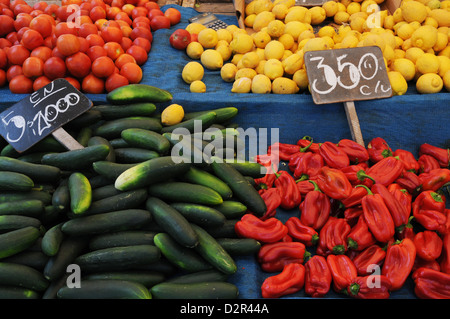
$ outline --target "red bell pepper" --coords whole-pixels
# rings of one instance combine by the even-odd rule
[[[418,210],[423,209],[435,210],[443,213],[445,211],[446,205],[446,201],[445,197],[442,196],[436,192],[432,191],[423,191],[417,196],[412,204],[412,208],[413,212]]]
[[[412,196],[406,189],[402,189],[398,184],[392,184],[390,185],[389,185],[388,189],[399,202],[405,207],[405,211],[409,217],[411,213],[412,207]]]
[[[442,249],[442,251],[439,263],[440,267],[440,270],[445,273],[450,274],[450,233],[447,233],[443,236],[442,240],[443,244]]]
[[[347,208],[358,206],[361,204],[362,198],[368,194],[367,190],[365,188],[361,187],[354,187],[349,197],[346,198],[341,200],[341,203]]]
[[[311,191],[313,191],[315,187],[309,180],[305,179],[300,179],[296,181],[297,187],[299,190],[301,195],[304,196]]]
[[[288,229],[288,235],[307,246],[312,246],[316,245],[319,239],[319,235],[315,229],[309,226],[304,225],[298,217],[293,216],[288,219],[285,223],[285,225]]]
[[[393,156],[398,158],[403,162],[404,168],[405,170],[410,171],[414,173],[418,173],[420,169],[420,165],[414,156],[411,152],[403,149],[398,149],[393,152]]]
[[[353,186],[355,186],[361,183],[361,180],[359,179],[358,172],[367,170],[368,166],[369,165],[365,165],[365,163],[362,163],[358,164],[350,165],[341,169],[340,169],[345,175],[349,181]]]
[[[423,267],[436,270],[441,272],[439,262],[436,260],[428,261],[421,258],[416,255],[416,257],[412,271],[413,277],[414,275],[414,274],[418,269]]]
[[[254,215],[247,213],[235,224],[235,231],[238,236],[248,238],[252,238],[259,241],[263,243],[267,243],[276,242],[280,240],[287,235],[288,230],[286,226],[279,220],[275,218],[269,218],[263,221]]]
[[[424,155],[424,154],[429,155],[435,158],[438,162],[441,168],[448,168],[450,163],[450,150],[434,146],[427,143],[423,143],[419,148],[419,156]]]
[[[329,254],[344,254],[347,250],[347,237],[351,230],[351,228],[348,224],[345,219],[336,217],[330,216],[325,224],[321,229],[319,235],[319,242],[316,251],[317,254],[325,256]]]
[[[298,156],[296,161],[296,165],[293,173],[293,177],[297,179],[305,175],[309,178],[316,176],[319,172],[320,168],[324,166],[324,162],[322,157],[318,153],[307,152],[302,156]]]
[[[325,257],[318,255],[313,255],[305,264],[305,293],[312,297],[321,297],[327,294],[331,288],[332,278],[331,272]]]
[[[258,192],[261,196],[265,203],[267,208],[266,211],[262,217],[260,217],[261,220],[265,220],[269,218],[274,217],[276,213],[276,209],[280,206],[282,200],[281,195],[279,189],[275,188],[270,188],[266,189],[260,189]]]
[[[290,241],[292,242],[283,242],[279,242],[271,243],[263,245],[260,249],[258,253],[258,261],[260,264],[262,269],[267,272],[274,272],[281,271],[285,265],[292,263],[296,263],[303,264],[305,260],[309,259],[310,253],[306,249],[304,244],[300,242]]]
[[[347,289],[348,295],[354,298],[359,299],[389,299],[390,295],[391,284],[389,279],[385,276],[381,275],[370,275],[363,277],[356,277],[350,284]]]
[[[374,265],[375,266],[381,267],[387,253],[378,245],[374,244],[366,248],[353,258],[353,262],[357,270],[358,275],[361,276],[372,274]]]
[[[415,218],[412,216],[409,217],[408,224],[407,224],[403,227],[397,228],[397,236],[399,240],[407,238],[414,240],[415,234],[416,236],[412,223],[411,225],[411,220]]]
[[[347,155],[351,163],[358,164],[356,163],[361,163],[365,162],[369,160],[369,155],[367,149],[363,146],[352,140],[348,139],[342,139],[337,143],[338,147],[344,151]]]
[[[275,174],[276,178],[274,182],[274,187],[276,187],[280,192],[282,200],[280,206],[287,210],[292,209],[299,206],[301,202],[301,195],[298,189],[295,181],[293,177],[286,171],[281,171]]]
[[[440,169],[434,169],[427,173],[423,173],[418,176],[418,178],[422,186],[423,191],[424,190],[429,190],[436,191],[438,190],[445,185],[445,184],[450,183],[450,169],[442,168],[438,168]]]
[[[300,217],[301,222],[305,225],[311,227],[316,230],[320,230],[327,221],[330,215],[331,208],[331,204],[330,200],[327,195],[320,190],[315,182],[309,181],[310,184],[314,185],[314,190],[307,193],[304,198],[303,202],[300,204],[299,208],[301,212]]]
[[[433,231],[425,230],[426,231],[418,232],[415,237],[413,241],[416,249],[417,256],[425,260],[430,261],[437,259],[441,254],[443,244],[442,240],[437,233]]]
[[[320,170],[318,175],[314,179],[318,185],[321,191],[322,191],[329,197],[337,200],[341,200],[348,197],[352,191],[352,186],[351,184],[343,172],[337,169],[328,167],[329,166],[323,166]]]
[[[305,267],[301,264],[296,263],[292,263],[285,266],[281,272],[277,275],[271,276],[265,279],[261,286],[262,298],[278,298],[282,296],[295,293],[299,291],[303,288],[305,281]]]
[[[344,214],[344,218],[347,222],[348,224],[352,226],[355,225],[360,215],[361,216],[363,213],[363,211],[361,206],[354,206],[356,207],[352,207],[345,209]]]
[[[403,170],[403,163],[395,157],[388,157],[379,161],[372,166],[368,168],[366,172],[358,172],[358,177],[363,181],[369,184],[365,185],[372,185],[372,183],[376,183],[384,185],[386,187],[392,183],[402,174]]]
[[[439,233],[444,234],[447,232],[446,221],[447,221],[447,217],[445,213],[445,203],[446,201],[444,197],[433,191],[423,191],[417,196],[412,205],[413,216],[425,229],[438,231]]]
[[[346,255],[337,255],[329,254],[326,258],[332,277],[333,289],[337,292],[343,293],[347,291],[347,288],[357,276],[357,271],[355,266],[352,260]]]
[[[347,237],[348,248],[353,250],[360,251],[376,243],[376,241],[369,229],[365,221],[364,216],[359,216],[357,224],[352,227],[350,232]]]
[[[440,168],[439,162],[433,157],[430,155],[424,154],[420,156],[419,155],[418,161],[420,168],[419,174],[420,173],[427,173],[434,169]]]
[[[327,141],[320,144],[319,151],[320,156],[322,156],[324,163],[328,166],[332,168],[340,169],[350,165],[350,161],[348,156],[341,147],[340,149],[336,144],[331,142]]]
[[[304,136],[304,137],[298,140],[296,144],[303,148],[308,147],[308,150],[312,152],[317,153],[319,150],[320,144],[318,143],[314,143],[312,138],[308,136]]]
[[[368,188],[368,194],[362,200],[363,215],[368,226],[371,232],[377,241],[384,243],[388,242],[395,234],[395,227],[394,222],[388,208],[385,203],[381,195],[377,194],[373,194]]]
[[[413,279],[415,283],[414,291],[417,297],[423,299],[450,299],[450,274],[444,273],[433,269],[425,268],[420,268],[413,274]]]
[[[367,146],[367,150],[369,155],[370,160],[374,163],[378,162],[384,158],[388,157],[393,156],[393,154],[392,150],[384,139],[380,137],[376,137],[371,140]]]
[[[399,290],[403,285],[407,278],[410,274],[413,266],[416,255],[416,249],[414,244],[412,240],[406,238],[400,241],[397,241],[393,244],[388,246],[386,253],[386,255],[381,272],[381,274],[389,278],[392,286],[391,291]]]
[[[381,184],[374,184],[370,190],[375,194],[379,194],[383,198],[384,202],[387,207],[389,211],[393,221],[396,228],[400,227],[404,227],[408,222],[409,217],[410,213],[395,197],[388,189],[387,187]]]
[[[412,172],[404,170],[400,176],[395,180],[395,183],[399,185],[401,188],[406,189],[411,195],[416,196],[421,190],[422,192],[422,184],[419,178],[419,176]]]
[[[277,142],[268,147],[268,153],[270,154],[275,153],[279,155],[280,160],[287,161],[289,161],[293,155],[300,152],[301,153],[305,152],[309,148],[312,143],[312,140],[309,145],[305,147],[299,147],[301,146],[295,144],[281,143]]]

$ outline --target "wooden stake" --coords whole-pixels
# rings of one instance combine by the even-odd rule
[[[353,101],[347,101],[349,102],[344,102],[344,106],[348,122],[350,127],[353,140],[357,142],[359,144],[365,147],[361,131],[358,117],[356,112],[355,105]]]
[[[55,138],[57,140],[69,150],[74,150],[81,149],[85,148],[77,141],[66,131],[61,127],[56,130],[52,132],[52,134]]]

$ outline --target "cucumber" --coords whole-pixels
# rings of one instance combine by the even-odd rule
[[[209,158],[203,151],[203,141],[191,139],[191,135],[180,135],[173,133],[163,133],[163,136],[168,139],[173,147],[170,154],[180,156],[183,161],[196,164],[202,166],[210,162]]]
[[[148,211],[140,209],[130,209],[104,213],[88,216],[84,216],[66,221],[62,224],[61,229],[62,232],[70,236],[81,236],[90,235],[108,232],[112,232],[136,229],[146,225],[151,222],[151,215]]]
[[[207,227],[219,226],[223,225],[226,219],[222,213],[215,209],[209,206],[197,204],[178,202],[180,203],[172,203],[171,206],[181,213],[187,220],[198,225]]]
[[[113,184],[109,184],[109,185],[102,186],[94,189],[92,191],[92,200],[95,201],[120,194],[122,192],[115,188]]]
[[[224,237],[237,238],[237,235],[235,231],[235,223],[241,219],[227,219],[224,224],[224,225],[217,227],[218,226],[210,227],[206,227],[204,228],[209,234],[215,238],[220,238]]]
[[[113,148],[108,140],[102,137],[98,136],[92,136],[88,141],[87,146],[100,145],[105,145],[109,147],[110,151],[106,158],[105,159],[106,161],[115,162],[115,153]]]
[[[198,243],[198,238],[195,231],[193,230],[192,226],[182,214],[159,198],[153,197],[149,197],[146,202],[146,207],[151,213],[153,218],[157,224],[177,242],[183,246],[190,248],[195,247]]]
[[[40,297],[39,293],[35,291],[29,289],[17,287],[4,286],[0,286],[0,299],[15,299],[19,300],[20,299],[39,299]]]
[[[38,218],[42,214],[44,210],[44,206],[41,200],[24,200],[22,201],[14,201],[10,202],[0,203],[0,215],[20,215]]]
[[[109,279],[111,280],[101,279],[91,280],[81,280],[80,284],[80,288],[71,288],[64,286],[59,289],[57,293],[57,298],[60,299],[152,299],[148,289],[143,285],[132,281]]]
[[[155,245],[159,248],[163,256],[164,256],[172,263],[180,269],[189,272],[193,272],[205,270],[212,268],[212,266],[206,261],[194,250],[190,248],[183,246],[173,239],[169,234],[165,233],[159,233],[155,235],[154,240]]]
[[[200,169],[196,167],[192,167],[181,177],[187,182],[193,183],[205,186],[211,188],[220,194],[223,200],[230,199],[233,195],[232,191],[228,185],[216,176],[204,170]]]
[[[44,277],[42,273],[35,269],[34,268],[18,264],[4,262],[0,262],[0,286],[10,286],[19,287],[35,291],[40,292],[44,291],[49,285],[49,281]]]
[[[228,275],[234,274],[237,270],[236,264],[234,260],[224,248],[219,244],[215,238],[210,235],[207,231],[198,225],[192,224],[191,226],[194,230],[197,235],[198,239],[198,245],[194,248],[203,258],[209,262],[212,266]]]
[[[0,258],[5,258],[16,254],[25,250],[30,247],[34,244],[41,234],[39,229],[31,226],[26,227],[4,233],[0,234]]]
[[[97,127],[94,134],[103,137],[109,140],[121,137],[121,132],[126,129],[133,128],[139,128],[153,131],[160,132],[162,128],[162,124],[157,119],[150,117],[127,117],[118,119],[106,121],[101,125]]]
[[[59,208],[62,211],[70,208],[70,194],[69,190],[68,185],[64,184],[60,184],[56,189],[52,195],[52,205]]]
[[[211,167],[215,175],[224,181],[232,190],[234,195],[238,199],[252,212],[257,216],[263,216],[267,209],[266,205],[264,201],[258,192],[241,173],[229,164],[224,162],[219,159],[212,158]]]
[[[89,243],[89,248],[92,250],[96,250],[106,248],[123,246],[142,245],[154,245],[154,237],[157,233],[153,231],[141,230],[128,230],[126,231],[110,232],[102,234],[98,234],[92,237]]]
[[[36,190],[33,190],[25,192],[10,191],[6,191],[0,192],[0,203],[12,202],[15,201],[36,200],[40,200],[44,205],[48,205],[51,204],[52,200],[52,196],[49,192],[45,191]]]
[[[91,108],[91,110],[100,111],[102,119],[108,120],[126,117],[135,116],[151,116],[155,112],[156,108],[155,104],[151,103],[133,103],[135,104],[115,105],[108,104],[106,105],[96,105]]]
[[[41,164],[41,160],[44,155],[51,152],[33,152],[35,153],[26,154],[17,158],[19,160],[25,162],[36,164]]]
[[[61,174],[61,170],[58,168],[53,166],[26,162],[13,158],[4,156],[0,156],[0,171],[9,171],[14,172],[21,173],[27,176],[36,182],[44,181],[47,182],[55,182],[59,181]]]
[[[4,216],[0,216],[0,231],[10,231],[19,229],[30,226],[39,229],[41,226],[41,222],[39,219],[32,217],[17,215],[2,215]]]
[[[216,113],[216,123],[224,123],[230,120],[235,117],[238,113],[238,109],[235,107],[225,107],[221,108],[218,108],[209,110],[192,112],[185,113],[184,118],[184,120],[188,120],[199,116],[200,115],[207,113],[212,111]]]
[[[63,222],[60,223],[55,225],[48,229],[45,233],[42,238],[41,245],[42,252],[46,255],[51,257],[57,254],[64,238],[64,234],[61,229]]]
[[[151,184],[160,182],[185,173],[189,168],[191,164],[183,162],[180,158],[169,156],[164,156],[156,158],[138,164],[128,169],[119,175],[115,181],[115,187],[118,189],[123,191],[140,188]]]
[[[51,135],[49,135],[34,145],[24,152],[20,153],[15,150],[11,144],[6,145],[1,151],[0,154],[2,156],[4,156],[16,158],[22,155],[28,154],[36,152],[61,152],[67,149],[58,141]]]
[[[106,186],[110,184],[115,180],[99,174],[97,174],[99,175],[94,175],[90,177],[89,176],[89,181],[93,190],[100,187]]]
[[[109,153],[111,149],[106,145],[93,145],[81,149],[65,151],[66,152],[48,154],[44,155],[42,159],[42,163],[47,165],[51,165],[59,168],[62,170],[73,171],[80,170],[91,167],[93,162],[105,160]]]
[[[128,144],[132,146],[151,150],[155,151],[161,154],[164,154],[169,151],[171,145],[167,138],[160,134],[156,132],[148,130],[136,128],[131,128],[125,130],[121,132],[121,136],[126,142]]]
[[[99,122],[102,118],[101,112],[98,111],[91,108],[66,124],[64,126],[65,129],[70,130],[77,130],[82,127],[88,127],[95,124]]]
[[[164,282],[156,285],[151,288],[150,291],[154,299],[234,299],[238,298],[239,292],[238,287],[231,283],[218,281],[218,282],[183,283],[176,283]]]
[[[228,277],[226,274],[215,269],[211,269],[207,270],[199,271],[198,272],[186,274],[171,278],[169,278],[166,282],[182,284],[190,283],[209,282],[226,281]]]
[[[230,255],[235,256],[253,255],[259,251],[261,247],[261,243],[255,239],[249,238],[216,238],[217,241]]]
[[[159,283],[164,282],[165,278],[164,274],[155,271],[135,270],[128,270],[130,271],[107,272],[103,272],[91,274],[87,275],[84,279],[89,280],[122,280],[139,283],[148,288],[149,288]]]
[[[76,264],[81,268],[82,272],[87,272],[89,273],[103,271],[113,271],[134,269],[137,266],[150,264],[159,260],[161,256],[160,249],[153,245],[135,245],[133,246],[112,247],[88,252],[77,257],[74,262]]]
[[[82,127],[79,131],[76,137],[76,140],[84,147],[86,147],[88,144],[89,139],[92,137],[93,132],[91,127]]]
[[[116,138],[109,140],[109,141],[111,145],[114,149],[119,148],[123,148],[131,146],[122,138]]]
[[[115,89],[107,94],[106,97],[107,101],[113,104],[118,105],[135,103],[140,102],[148,102],[152,103],[159,102],[165,102],[169,101],[173,98],[171,93],[168,91],[154,86],[143,84],[130,84]]]
[[[42,271],[48,261],[49,257],[41,251],[35,251],[30,248],[18,253],[0,260],[3,262],[18,264],[30,267],[39,271],[42,273]]]
[[[223,200],[219,193],[211,188],[201,185],[183,182],[164,182],[150,185],[148,189],[150,195],[169,201],[178,202],[186,202],[207,205],[216,205],[221,204]]]
[[[87,177],[81,173],[77,172],[71,174],[68,180],[68,186],[70,197],[70,205],[71,211],[75,214],[82,214],[88,210],[92,202],[92,188],[89,181]]]
[[[215,122],[217,116],[215,112],[206,112],[206,113],[199,115],[188,120],[183,121],[177,124],[162,127],[161,132],[164,133],[169,133],[186,134],[187,132],[192,133],[197,130],[203,131],[208,127]]]
[[[97,161],[92,164],[92,166],[95,172],[110,179],[114,180],[123,173],[123,172],[136,165],[136,163],[127,163],[129,164],[121,163],[117,163],[106,161]]]
[[[230,200],[224,200],[222,204],[217,205],[213,206],[216,210],[220,211],[227,219],[232,219],[241,218],[247,211],[247,206],[238,201]]]
[[[127,147],[129,148],[119,148],[115,149],[116,161],[119,163],[131,164],[135,164],[139,163],[155,158],[159,157],[159,153],[156,152],[156,151],[140,148]]]
[[[21,173],[7,171],[3,171],[0,175],[0,191],[30,191],[34,187],[34,183],[32,179],[25,175]]]
[[[243,175],[245,176],[249,176],[255,178],[261,178],[265,176],[267,172],[267,168],[259,163],[250,161],[244,161],[235,159],[233,160],[225,159],[224,161],[228,164],[233,167]]]

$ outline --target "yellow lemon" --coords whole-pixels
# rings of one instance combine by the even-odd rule
[[[439,69],[438,74],[442,77],[444,77],[445,73],[449,70],[450,70],[450,58],[446,56],[438,56],[439,62]]]
[[[280,20],[276,19],[271,21],[270,21],[268,25],[267,26],[267,33],[273,38],[277,38],[284,34],[285,23]]]
[[[429,14],[429,16],[436,20],[438,22],[438,26],[441,27],[450,27],[450,10],[448,9],[433,9]]]
[[[399,23],[397,22],[403,21],[403,16],[402,12],[401,7],[400,7],[396,9],[392,15],[394,19],[394,23]]]
[[[254,9],[253,9],[256,14],[267,11],[271,11],[273,7],[273,4],[271,0],[256,0],[254,5]]]
[[[185,29],[190,33],[193,34],[197,34],[202,30],[206,28],[206,26],[202,24],[194,22],[189,24],[188,24]]]
[[[264,59],[262,61],[261,59],[258,65],[255,69],[255,71],[259,74],[264,74],[264,69],[265,63],[268,61]]]
[[[405,79],[400,72],[394,71],[390,71],[388,72],[388,76],[392,89],[393,95],[402,95],[406,93],[408,87],[407,83]]]
[[[405,51],[405,58],[409,59],[411,61],[415,64],[418,58],[425,53],[422,49],[414,47],[411,47]]]
[[[278,77],[282,76],[284,73],[284,69],[281,61],[277,59],[269,59],[265,62],[264,67],[264,69],[263,74],[270,78],[269,79],[273,80]]]
[[[338,11],[334,17],[334,22],[337,24],[341,24],[341,25],[348,22],[349,20],[350,15],[345,11]]]
[[[329,25],[321,27],[316,34],[320,37],[326,36],[333,37],[335,35],[336,31],[332,26]]]
[[[423,74],[426,73],[437,73],[439,69],[439,59],[433,54],[429,53],[425,53],[419,57],[416,61],[416,66],[418,71]]]
[[[406,23],[403,23],[397,30],[397,36],[404,40],[408,39],[411,37],[415,30],[410,24]]]
[[[233,36],[231,32],[229,30],[225,29],[218,29],[217,31],[218,41],[223,40],[227,41],[229,44],[233,38]]]
[[[447,47],[448,43],[448,36],[445,34],[441,32],[438,32],[437,35],[437,40],[435,44],[432,49],[436,52],[439,52]]]
[[[418,92],[424,94],[428,94],[437,93],[441,91],[443,87],[443,80],[438,74],[432,73],[427,73],[422,75],[417,79],[416,84],[416,88]]]
[[[203,54],[204,49],[202,45],[198,42],[196,41],[192,41],[194,42],[190,42],[186,48],[186,54],[192,59],[196,59],[194,60],[200,59],[202,52]]]
[[[353,34],[349,34],[345,36],[340,43],[341,43],[341,48],[355,48],[357,45],[359,41],[359,39]]]
[[[242,69],[238,69],[235,75],[235,80],[239,79],[240,78],[246,77],[252,79],[257,73],[254,69],[250,68],[240,68]]]
[[[326,41],[322,38],[315,38],[311,39],[308,39],[304,46],[303,47],[303,52],[305,53],[309,51],[313,51],[330,49],[328,46]]]
[[[305,7],[299,6],[290,7],[285,17],[285,21],[283,22],[287,23],[291,21],[298,21],[306,23],[310,23],[311,19],[309,10]]]
[[[189,84],[196,80],[202,80],[202,79],[204,75],[204,69],[201,63],[194,61],[192,61],[187,63],[184,67],[182,71],[182,77],[185,82]]]
[[[424,4],[418,1],[413,0],[411,1],[403,2],[400,7],[401,9],[403,19],[407,22],[417,21],[417,22],[421,23],[425,20],[428,15],[426,7]]]
[[[368,34],[363,41],[363,45],[366,46],[378,46],[381,50],[383,52],[386,46],[386,44],[384,40],[380,35],[376,34]]]
[[[400,49],[394,49],[394,59],[406,58],[405,57],[406,53],[404,53],[406,52]]]
[[[195,80],[197,81],[193,81],[190,85],[190,92],[195,93],[205,93],[206,91],[206,87],[205,83],[199,80]]]
[[[272,39],[268,33],[266,32],[268,31],[260,31],[256,32],[251,35],[253,39],[255,46],[258,48],[264,49],[265,47]]]
[[[405,58],[399,58],[394,60],[391,64],[391,69],[400,73],[404,77],[406,81],[410,81],[413,80],[415,75],[416,71],[414,63],[410,60]]]
[[[236,93],[248,93],[251,91],[251,87],[252,81],[250,78],[242,77],[244,78],[240,78],[234,81],[232,87],[231,92]]]
[[[221,69],[220,74],[222,79],[226,82],[232,82],[235,80],[235,76],[238,70],[236,65],[230,62],[226,63],[225,63]]]
[[[233,39],[230,43],[230,46],[233,52],[243,54],[252,50],[254,46],[253,38],[249,35],[245,33],[238,33]]]
[[[438,55],[441,56],[448,56],[446,57],[450,58],[450,46],[447,46],[446,48],[441,51],[440,51]]]
[[[306,30],[302,32],[298,38],[297,41],[300,42],[305,39],[312,39],[316,37],[313,31],[311,30]]]
[[[365,19],[362,17],[356,17],[352,19],[350,19],[350,25],[352,29],[357,31],[361,33],[363,32],[365,23],[366,23],[366,19]]]
[[[326,1],[322,6],[322,7],[325,11],[327,17],[332,17],[337,13],[338,9],[338,5],[336,1]]]
[[[245,15],[248,16],[248,15],[253,14],[255,13],[254,9],[255,3],[257,1],[253,0],[248,3],[246,3],[244,13],[245,11]]]
[[[292,48],[295,42],[294,38],[289,34],[282,34],[278,39],[278,41],[282,43],[285,49],[288,50]]]
[[[252,14],[247,16],[244,18],[244,25],[249,28],[252,28],[256,17],[256,14]]]
[[[384,20],[383,25],[384,29],[394,30],[393,29],[393,27],[395,23],[394,18],[392,15],[387,16]]]
[[[274,14],[276,19],[283,20],[284,20],[285,17],[288,11],[288,6],[287,8],[286,4],[276,4],[272,9],[272,13]]]
[[[303,58],[300,54],[294,53],[282,61],[283,69],[284,67],[284,72],[287,74],[292,75],[301,68],[302,68],[304,62]]]
[[[309,83],[306,71],[304,68],[303,68],[296,71],[293,76],[292,79],[297,85],[301,91],[307,90]]]
[[[300,22],[301,21],[290,21],[285,24],[285,28],[284,33],[289,34],[295,39],[298,39],[299,36],[303,31],[308,30],[310,29],[308,24]]]
[[[284,77],[278,77],[272,81],[272,92],[276,94],[294,94],[298,92],[299,91],[299,87],[297,86],[296,82],[291,79]]]
[[[280,59],[283,57],[284,51],[285,50],[284,46],[280,41],[276,40],[272,40],[266,45],[264,49],[265,57],[267,60],[272,59]]]
[[[326,12],[324,8],[319,6],[314,6],[309,9],[309,11],[311,15],[311,24],[313,25],[317,25],[323,22],[326,18]]]
[[[254,68],[259,64],[260,58],[256,51],[251,51],[244,54],[241,60],[242,63],[245,68]]]
[[[232,63],[237,66],[238,62],[239,63],[243,56],[243,54],[237,53],[238,54],[234,54],[231,60],[231,64]]]
[[[231,33],[232,35],[235,32],[240,30],[241,29],[237,26],[233,24],[229,24],[231,25],[228,25],[225,29]]]
[[[375,13],[379,8],[375,0],[365,0],[361,2],[361,10],[362,12],[366,12],[369,14]]]
[[[273,1],[273,4],[275,5],[279,4],[283,4],[287,6],[289,8],[295,5],[295,0],[277,0]]]
[[[264,11],[260,13],[256,15],[256,16],[253,23],[253,27],[252,27],[254,31],[259,31],[263,28],[268,26],[267,25],[272,21],[275,20],[275,14],[270,11]]]
[[[200,60],[203,66],[208,69],[211,70],[216,70],[220,69],[223,65],[223,60],[222,56],[217,50],[211,49],[206,49],[202,54]]]
[[[216,30],[215,30],[211,28],[205,28],[198,33],[198,42],[206,49],[214,48],[216,45],[218,41],[218,36]]]
[[[232,51],[228,43],[224,40],[220,40],[214,49],[218,52],[219,52],[222,57],[223,62],[224,61],[228,61],[231,57],[232,53]]]
[[[358,12],[361,12],[361,7],[360,3],[356,2],[351,2],[347,7],[347,14],[348,12],[350,16],[351,15]]]
[[[427,2],[426,5],[428,7],[431,9],[439,9],[441,6],[441,1],[439,0],[431,0]]]
[[[439,26],[437,21],[433,18],[429,17],[428,16],[422,24],[425,25],[430,25],[436,28],[438,28],[438,26]]]
[[[181,105],[177,104],[174,103],[166,107],[161,113],[161,123],[166,126],[173,125],[180,123],[183,119],[185,114],[184,109]]]
[[[271,85],[272,85],[271,81],[266,75],[262,74],[258,74],[253,77],[251,87],[251,91],[252,93],[261,94],[266,94],[271,92]]]
[[[445,88],[449,93],[450,91],[450,70],[446,72],[443,77],[443,83],[445,87]]]

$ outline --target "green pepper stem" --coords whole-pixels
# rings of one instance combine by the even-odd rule
[[[316,182],[315,182],[311,180],[308,181],[314,185],[314,190],[312,191],[317,191],[322,192]]]
[[[373,195],[373,193],[367,186],[363,185],[359,184],[361,185],[356,185],[355,188],[358,187],[362,187],[366,189],[368,193],[368,195]]]
[[[300,152],[302,152],[302,153],[307,151],[313,143],[312,139],[311,139],[309,144],[306,146],[302,148],[300,148]]]
[[[301,181],[308,180],[309,178],[310,177],[306,174],[302,174],[300,178],[295,181],[297,183]]]
[[[360,285],[356,283],[354,283],[349,286],[349,290],[351,294],[351,295],[355,296],[359,293],[360,287]]]
[[[370,176],[366,174],[364,170],[359,170],[361,171],[358,171],[356,175],[359,180],[362,181],[367,178],[371,180],[375,183],[376,183],[375,179]]]

